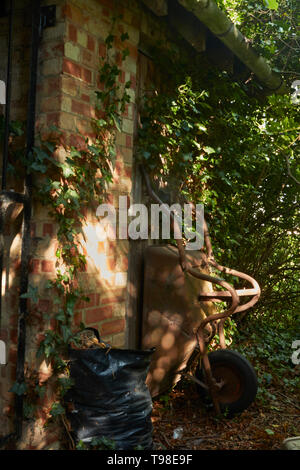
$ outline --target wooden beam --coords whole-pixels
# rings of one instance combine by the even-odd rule
[[[168,4],[167,0],[142,0],[145,5],[157,16],[166,16],[168,13]]]
[[[168,15],[168,19],[171,25],[197,52],[201,52],[205,51],[206,45],[206,33],[207,29],[192,13],[188,11],[176,2],[169,9]]]

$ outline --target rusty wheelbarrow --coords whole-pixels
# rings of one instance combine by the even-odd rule
[[[177,247],[169,245],[158,245],[148,246],[145,251],[144,268],[143,319],[142,347],[147,348],[155,348],[146,382],[153,397],[170,389],[183,376],[188,377],[195,382],[200,395],[211,403],[217,413],[226,412],[230,415],[243,411],[254,401],[257,391],[257,378],[254,370],[249,361],[237,352],[226,349],[224,333],[224,322],[233,314],[246,311],[258,301],[260,294],[260,288],[257,282],[248,275],[220,265],[214,260],[211,242],[206,222],[204,220],[204,249],[197,251],[185,251],[182,239],[176,240]],[[249,282],[252,287],[236,290],[224,279],[210,274],[211,268]],[[163,203],[153,190],[146,172],[142,169],[148,191],[154,202],[161,204]],[[214,304],[219,301],[231,302],[227,310],[219,313]],[[208,348],[218,333],[220,349],[208,353]],[[252,298],[240,306],[240,299],[247,296]],[[174,227],[177,222],[173,214],[169,212]],[[213,285],[217,285],[226,290],[213,290]]]

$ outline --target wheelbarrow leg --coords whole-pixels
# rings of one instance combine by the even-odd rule
[[[209,392],[211,396],[214,407],[216,413],[219,414],[221,413],[220,404],[218,398],[218,392],[223,385],[223,384],[217,382],[214,377],[213,377],[209,360],[207,353],[205,353],[202,358],[204,370],[206,378],[206,382],[208,386]]]

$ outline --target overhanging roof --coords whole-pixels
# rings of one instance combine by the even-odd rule
[[[272,69],[265,59],[257,53],[231,20],[226,15],[223,11],[221,11],[213,0],[176,0],[181,5],[210,30],[212,34],[225,44],[228,49],[256,76],[264,88],[278,94],[282,94],[288,92],[287,86],[280,75],[272,70]],[[175,0],[165,1],[167,0],[142,0],[157,16],[166,16],[172,8],[172,2],[175,3]],[[199,29],[202,27],[199,23]],[[193,28],[195,28],[194,21]]]

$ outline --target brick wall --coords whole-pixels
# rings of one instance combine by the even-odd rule
[[[156,39],[165,39],[167,33],[164,24],[145,9],[140,1],[124,0],[116,2],[109,0],[46,0],[42,5],[57,4],[56,26],[44,29],[39,51],[36,121],[36,130],[46,137],[52,124],[60,128],[68,145],[80,146],[83,142],[76,129],[85,137],[93,137],[90,120],[94,115],[94,92],[98,86],[98,73],[99,59],[105,52],[105,40],[110,30],[114,2],[123,16],[117,27],[120,33],[127,32],[129,37],[125,44],[117,41],[114,50],[117,62],[123,47],[127,47],[130,53],[122,66],[121,83],[131,80],[130,96],[131,100],[124,113],[122,132],[118,133],[116,140],[116,156],[113,181],[109,188],[109,200],[118,210],[118,197],[121,195],[132,201],[133,169],[133,147],[136,125],[136,103],[138,48],[141,34]],[[126,313],[129,300],[128,281],[128,261],[130,244],[128,240],[98,241],[99,222],[91,208],[87,208],[87,220],[82,241],[88,262],[86,270],[80,274],[80,282],[91,302],[81,302],[76,305],[74,328],[83,320],[87,325],[97,327],[104,340],[118,347],[128,347],[126,332],[127,318]],[[13,430],[13,395],[9,390],[15,379],[19,275],[21,238],[20,234],[21,206],[12,205],[8,208],[5,231],[5,253],[3,291],[3,312],[0,333],[8,348],[8,364],[0,367],[0,403],[1,413],[0,436]],[[38,286],[40,299],[36,308],[31,308],[28,324],[26,346],[26,367],[40,367],[42,375],[45,364],[36,363],[36,349],[44,329],[53,324],[43,320],[43,313],[51,313],[55,307],[46,283],[54,277],[55,269],[56,234],[57,228],[49,216],[47,209],[34,202],[32,220],[30,276],[29,283],[34,286]],[[24,119],[26,115],[29,68],[30,30],[27,26],[26,4],[20,0],[16,4],[18,13],[14,27],[13,90],[12,119]],[[42,428],[48,407],[53,397],[46,396],[37,421],[27,425],[20,448],[45,448],[57,439],[57,433]],[[0,55],[3,65],[6,59],[7,47],[7,17],[0,20]],[[0,79],[5,79],[5,65],[0,66]],[[64,152],[62,148],[57,151],[57,158],[64,159]],[[11,187],[21,186],[13,177],[10,181]]]
[[[98,78],[99,59],[105,52],[105,39],[111,28],[112,2],[89,1],[85,2],[76,0],[57,3],[57,23],[55,27],[44,30],[40,53],[41,58],[38,91],[38,100],[37,123],[42,132],[46,134],[50,124],[54,124],[64,132],[65,140],[68,145],[81,146],[83,142],[77,131],[85,137],[93,137],[90,121],[94,116],[94,91],[99,87]],[[80,274],[80,280],[91,302],[82,302],[76,306],[76,322],[84,321],[87,325],[97,327],[104,339],[116,346],[125,346],[125,315],[127,275],[128,242],[110,241],[99,242],[97,235],[98,220],[92,210],[87,209],[87,224],[84,228],[86,243],[82,240],[86,250],[88,263],[86,271]],[[116,203],[120,194],[129,196],[131,191],[131,180],[135,85],[135,78],[138,32],[130,25],[123,24],[123,28],[133,31],[127,45],[130,50],[130,56],[124,68],[120,81],[132,79],[132,87],[129,92],[133,103],[127,106],[123,119],[123,132],[117,136],[117,156],[114,165],[114,179],[109,189],[110,201]],[[39,282],[39,277],[48,278],[54,272],[55,232],[56,228],[48,218],[45,210],[37,207],[33,216],[38,242],[33,264],[32,281]],[[120,50],[121,44],[116,44],[116,52]]]

